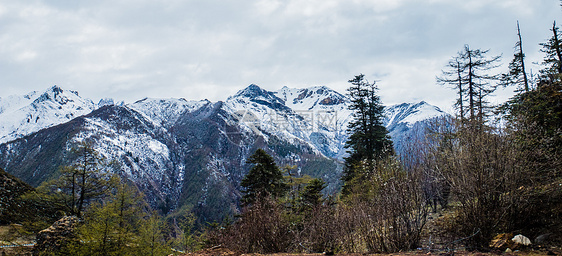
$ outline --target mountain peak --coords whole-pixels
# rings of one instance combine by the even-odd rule
[[[241,97],[250,99],[252,101],[266,101],[271,102],[278,101],[283,104],[284,104],[283,100],[279,99],[274,93],[261,88],[257,85],[253,84],[250,84],[249,86],[242,90],[238,91],[235,95],[228,98],[227,101],[233,99],[237,98],[241,98]]]
[[[115,105],[115,103],[113,99],[114,98],[102,98],[98,103],[98,108],[101,107],[108,105],[110,106]]]
[[[48,91],[52,91],[54,93],[62,93],[63,91],[63,89],[56,85],[52,86],[49,90],[48,88]]]
[[[406,123],[411,126],[417,122],[441,116],[446,115],[446,113],[437,107],[430,104],[424,101],[422,101],[415,103],[403,103],[390,106],[385,108],[385,116],[386,114],[385,122],[386,126],[391,128],[389,130],[400,123]]]
[[[242,90],[238,91],[236,95],[233,96],[236,97],[247,97],[253,99],[251,98],[263,97],[268,98],[272,96],[270,92],[263,89],[257,85],[255,84],[250,84],[249,86]]]
[[[76,117],[89,113],[95,108],[95,104],[91,100],[81,98],[78,93],[70,90],[65,90],[55,84],[41,93],[37,92],[32,92],[22,96],[11,96],[4,102],[0,102],[0,132],[0,143],[6,142],[26,135],[37,131],[44,128],[66,122]]]
[[[305,109],[312,109],[317,107],[326,106],[331,106],[343,104],[347,102],[347,98],[343,95],[338,92],[331,89],[325,86],[314,86],[306,88],[299,89],[293,88],[288,88],[286,86],[275,92],[276,96],[277,96],[285,100],[287,106],[292,108]]]

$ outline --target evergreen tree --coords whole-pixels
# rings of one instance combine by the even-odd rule
[[[273,158],[262,149],[258,149],[247,161],[247,163],[253,164],[249,172],[242,180],[240,185],[246,189],[242,190],[244,194],[241,201],[243,205],[252,205],[257,199],[261,198],[270,197],[277,198],[281,196],[285,193],[287,186],[284,181],[283,174],[276,164]]]
[[[454,105],[459,111],[459,118],[463,121],[465,113],[464,102],[464,96],[466,92],[466,82],[463,76],[465,65],[462,64],[458,57],[454,57],[454,58],[450,60],[447,66],[448,70],[442,70],[442,76],[437,78],[437,82],[441,84],[449,84],[453,89],[457,91],[458,98]]]
[[[142,193],[135,187],[122,181],[111,196],[102,201],[93,203],[91,207],[85,212],[82,225],[78,228],[78,236],[83,243],[67,248],[72,255],[166,255],[163,249],[165,245],[161,231],[162,227],[162,223],[154,211],[150,217],[147,213],[148,206],[144,201]]]
[[[553,80],[559,80],[558,76],[562,73],[562,42],[560,38],[559,29],[554,22],[551,30],[553,34],[551,38],[545,43],[539,44],[544,48],[540,50],[546,54],[546,56],[542,64],[546,66],[542,71],[541,69],[541,74],[546,78]]]
[[[141,225],[139,231],[139,245],[136,252],[136,255],[145,255],[149,256],[166,255],[170,255],[170,248],[168,244],[165,239],[165,235],[163,232],[164,226],[164,222],[156,212],[152,212],[152,213]]]
[[[300,197],[301,199],[301,204],[304,210],[310,210],[321,205],[323,201],[323,197],[322,190],[326,187],[326,183],[321,179],[316,178],[311,180],[309,184],[304,187]]]
[[[392,143],[385,126],[382,124],[384,107],[380,101],[380,97],[376,94],[377,88],[375,82],[370,83],[365,79],[363,74],[359,74],[354,79],[347,81],[352,84],[348,90],[351,101],[349,109],[355,112],[353,114],[354,119],[349,123],[348,132],[351,134],[346,143],[345,147],[349,149],[349,156],[345,158],[345,169],[341,179],[344,181],[342,192],[343,195],[349,195],[352,181],[360,175],[356,172],[363,161],[370,162],[381,160],[390,155],[394,154]]]
[[[515,46],[515,51],[513,60],[509,63],[509,69],[508,73],[502,74],[500,79],[502,87],[509,86],[513,85],[518,86],[517,90],[523,90],[527,92],[529,91],[529,80],[526,73],[525,68],[525,56],[523,52],[521,32],[520,31],[519,22],[517,22],[517,30],[518,40]]]
[[[483,51],[479,49],[475,50],[470,49],[469,45],[465,45],[463,50],[448,63],[452,70],[442,72],[444,77],[438,78],[438,82],[452,84],[460,95],[456,105],[459,106],[467,106],[468,118],[472,121],[477,121],[481,123],[485,121],[485,117],[490,107],[488,106],[487,97],[495,91],[496,86],[491,84],[491,82],[499,79],[499,75],[489,74],[490,70],[496,68],[501,56],[494,56],[489,58],[485,55],[490,51],[488,50]],[[461,118],[465,116],[464,109],[460,114]],[[464,104],[465,100],[468,104]]]

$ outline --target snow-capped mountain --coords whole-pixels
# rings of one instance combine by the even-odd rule
[[[11,96],[4,98],[0,98],[0,143],[2,143],[22,137],[45,128],[69,121],[79,116],[89,113],[95,109],[95,104],[90,100],[81,98],[76,91],[64,90],[57,86],[54,86],[42,93],[35,91],[22,96]]]
[[[190,101],[182,99],[143,99],[130,104],[116,104],[110,99],[101,100],[97,105],[88,100],[80,98],[77,93],[54,87],[42,94],[34,92],[22,97],[10,97],[0,100],[0,116],[4,134],[0,146],[0,166],[29,183],[36,186],[53,175],[60,166],[69,164],[74,159],[68,159],[65,152],[80,141],[90,141],[101,155],[120,164],[119,173],[135,182],[143,191],[151,203],[165,212],[183,205],[191,205],[200,218],[218,219],[227,212],[236,209],[240,191],[239,183],[249,168],[246,159],[258,148],[264,148],[275,157],[279,165],[296,165],[299,173],[323,178],[329,185],[330,192],[337,190],[342,167],[340,161],[344,157],[347,126],[352,117],[348,107],[350,101],[346,96],[323,86],[300,89],[283,88],[274,92],[267,91],[256,85],[251,85],[222,102]],[[414,104],[406,103],[387,107],[385,122],[397,146],[412,128],[430,118],[445,115],[439,109],[424,102]],[[40,125],[29,125],[26,119],[16,119],[16,112],[33,120],[51,120]],[[4,114],[11,114],[11,119],[4,119]]]
[[[187,111],[190,112],[200,108],[200,107],[211,102],[207,100],[193,101],[188,101],[182,98],[178,99],[160,99],[144,98],[126,106],[130,108],[142,113],[154,123],[162,126],[168,128],[172,126],[176,122],[180,115]]]
[[[431,105],[424,101],[422,101],[418,103],[404,103],[395,105],[385,108],[385,118],[383,122],[389,131],[394,130],[396,126],[405,125],[411,128],[415,123],[442,116],[447,114],[438,108],[438,107]]]

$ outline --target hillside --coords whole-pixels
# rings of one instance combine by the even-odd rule
[[[4,225],[21,222],[34,215],[36,209],[33,209],[32,205],[22,200],[20,196],[26,193],[34,190],[34,188],[0,168],[0,225]]]

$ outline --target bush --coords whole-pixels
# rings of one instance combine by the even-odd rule
[[[234,224],[227,227],[217,228],[209,234],[210,243],[214,245],[220,245],[230,249],[242,252],[255,253],[268,253],[287,252],[291,246],[294,236],[290,231],[290,224],[285,211],[281,205],[270,197],[261,197],[250,206],[244,209],[241,216]]]

